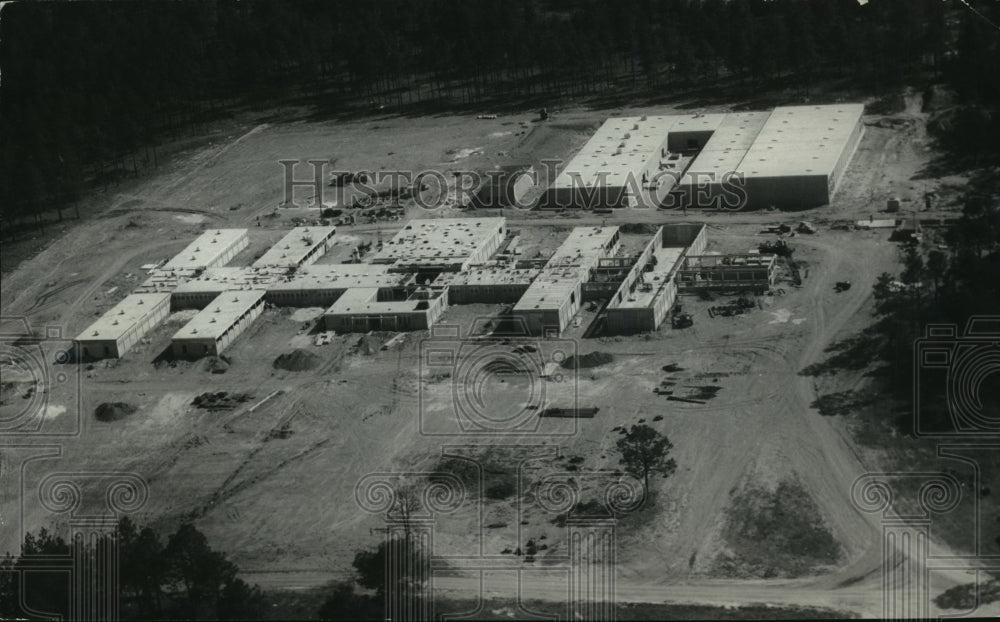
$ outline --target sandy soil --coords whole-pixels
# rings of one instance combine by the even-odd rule
[[[910,179],[930,161],[919,103],[912,100],[900,128],[870,125],[832,205],[798,214],[630,212],[628,221],[665,222],[702,219],[709,223],[713,248],[743,251],[765,238],[760,225],[804,219],[820,225],[820,234],[795,237],[796,257],[809,263],[809,275],[800,289],[785,285],[786,295],[761,300],[762,308],[742,317],[710,318],[707,303],[686,297],[682,302],[695,315],[695,326],[672,332],[669,328],[649,337],[586,340],[575,343],[580,352],[613,353],[614,362],[583,372],[573,387],[581,404],[601,408],[595,419],[542,419],[537,434],[491,441],[421,435],[422,400],[436,391],[418,376],[423,335],[411,335],[400,347],[370,355],[350,353],[358,335],[338,336],[332,345],[316,347],[299,331],[312,313],[271,309],[226,353],[233,361],[226,374],[210,374],[198,364],[163,365],[154,363],[185,316],[175,314],[117,365],[83,368],[79,396],[67,388],[49,394],[51,417],[80,418],[79,437],[53,441],[61,455],[24,464],[25,492],[51,471],[133,471],[149,481],[150,496],[138,520],[171,529],[178,521],[191,518],[252,580],[266,588],[306,588],[347,576],[356,550],[377,545],[382,518],[362,511],[355,500],[355,485],[366,473],[432,471],[446,444],[506,444],[511,454],[583,456],[582,470],[617,468],[614,427],[646,419],[674,442],[678,472],[667,480],[654,479],[657,512],[619,532],[617,595],[623,602],[774,603],[819,605],[875,617],[881,613],[881,529],[877,515],[861,514],[850,502],[850,486],[864,472],[878,468],[878,456],[858,450],[841,420],[821,416],[810,405],[818,394],[815,380],[798,371],[824,358],[824,347],[870,322],[870,285],[879,273],[897,269],[897,250],[885,232],[850,232],[828,226],[842,220],[866,218],[884,205],[885,198],[923,189]],[[338,169],[471,168],[570,156],[607,115],[645,111],[563,111],[549,124],[529,124],[530,115],[475,121],[474,117],[391,118],[345,123],[254,124],[182,153],[161,167],[160,173],[91,199],[86,218],[5,277],[0,300],[4,316],[26,316],[34,328],[57,325],[73,336],[142,278],[140,266],[173,255],[204,227],[251,226],[251,247],[233,263],[246,264],[281,235],[295,217],[315,217],[315,210],[281,209],[277,218],[267,218],[282,201],[281,158],[334,159]],[[727,545],[719,535],[732,493],[752,484],[772,487],[787,477],[803,482],[845,553],[842,564],[815,577],[778,581],[719,579],[710,575],[711,563]],[[438,521],[435,543],[443,554],[499,556],[503,549],[545,535],[551,551],[565,550],[565,533],[537,508],[519,513],[510,500],[473,508]],[[26,529],[66,524],[21,490],[10,468],[19,465],[20,450],[5,448],[0,512]],[[563,232],[554,228],[617,220],[580,215],[556,216],[509,211],[513,228],[524,228],[526,253],[554,247]],[[685,383],[719,383],[718,396],[702,405],[666,401],[651,390],[665,378],[664,365],[678,363],[685,369],[677,375]],[[272,396],[250,414],[245,408],[209,413],[191,405],[193,397],[208,390],[252,394],[251,404]],[[319,369],[303,373],[275,370],[270,363],[280,354],[307,347],[322,359]],[[140,410],[123,421],[102,424],[91,415],[98,403],[125,400]],[[443,577],[435,583],[441,593],[471,595],[478,590],[478,577]],[[533,598],[565,599],[565,584],[553,577],[532,579]],[[450,309],[443,320],[462,324],[498,309],[484,304]],[[378,229],[389,235],[399,224],[360,225],[337,232],[370,240]],[[964,572],[935,573],[935,590],[971,580]],[[853,375],[824,380],[824,391],[848,388],[859,380]],[[4,530],[0,550],[13,550],[21,530]],[[517,385],[505,386],[494,399],[516,399]],[[856,286],[835,294],[834,280],[850,279]],[[293,434],[275,439],[271,432],[286,426]]]

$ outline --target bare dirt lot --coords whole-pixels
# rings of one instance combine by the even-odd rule
[[[267,588],[305,589],[348,575],[353,554],[380,542],[383,518],[360,509],[354,487],[367,473],[435,471],[449,445],[495,446],[492,461],[508,465],[492,476],[510,476],[518,459],[537,458],[523,481],[536,481],[542,473],[617,470],[616,428],[644,421],[669,436],[678,468],[672,478],[652,480],[652,506],[624,519],[618,531],[618,599],[623,602],[760,603],[815,605],[872,616],[882,614],[880,517],[859,512],[850,501],[851,485],[860,474],[879,468],[879,454],[859,448],[842,420],[822,416],[812,405],[818,394],[854,387],[861,374],[817,380],[799,371],[824,359],[828,344],[870,323],[871,286],[880,272],[898,270],[898,250],[885,231],[847,231],[832,225],[878,214],[888,196],[902,195],[917,203],[924,183],[937,187],[942,180],[911,181],[931,158],[918,102],[911,101],[901,123],[881,128],[873,118],[831,206],[800,213],[698,214],[646,211],[614,216],[536,214],[508,210],[511,227],[524,229],[525,258],[556,246],[568,227],[588,223],[707,221],[712,250],[743,252],[768,238],[761,225],[809,219],[820,232],[789,239],[808,271],[801,288],[782,282],[783,295],[761,296],[749,314],[711,318],[707,309],[718,302],[682,297],[695,326],[626,338],[569,339],[580,354],[598,351],[612,355],[609,363],[580,371],[559,386],[533,378],[552,405],[571,399],[600,411],[590,419],[539,418],[533,432],[503,439],[425,434],[423,418],[447,417],[428,404],[448,403],[456,378],[420,375],[427,333],[413,333],[387,351],[357,335],[338,335],[330,345],[313,346],[309,313],[271,308],[229,349],[226,373],[211,373],[202,362],[169,364],[158,359],[190,312],[175,313],[119,363],[78,366],[81,392],[58,386],[47,396],[51,417],[79,418],[83,430],[75,439],[56,439],[62,456],[31,462],[23,470],[27,492],[51,471],[129,471],[145,477],[151,493],[137,521],[167,527],[189,518],[238,564],[248,580]],[[605,116],[642,110],[566,110],[540,125],[529,114],[487,120],[465,117],[384,118],[338,123],[256,124],[240,127],[170,160],[156,174],[87,200],[86,215],[31,258],[3,274],[2,315],[25,316],[35,331],[58,325],[66,336],[75,335],[145,277],[141,266],[173,255],[205,227],[250,227],[251,246],[232,263],[246,266],[298,219],[317,219],[316,209],[276,208],[283,200],[281,158],[333,160],[345,170],[453,170],[571,156]],[[806,519],[830,533],[840,552],[831,559],[807,563],[794,577],[719,564],[742,553],[728,518],[746,491],[773,491],[790,482],[800,486],[811,501]],[[517,569],[525,563],[508,552],[531,540],[548,544],[535,563],[566,551],[566,530],[533,503],[529,488],[516,489],[440,518],[434,543],[441,555],[485,555]],[[23,516],[22,529],[66,525],[20,489],[10,456],[4,460],[2,517]],[[353,246],[401,225],[384,223],[340,227],[331,262],[345,260]],[[494,404],[543,407],[526,378],[488,388]],[[434,584],[442,595],[469,597],[479,590],[478,576],[457,570]],[[565,599],[564,578],[540,572],[527,598]],[[473,305],[449,309],[442,321],[465,325],[478,316],[494,316],[499,306]],[[305,370],[275,368],[275,358],[302,349],[316,355]],[[653,391],[665,382],[704,397],[702,404],[670,401]],[[93,416],[99,404],[132,404],[136,412],[107,423]],[[212,410],[193,404],[206,391],[240,397]],[[965,572],[935,573],[934,591],[970,580]],[[4,529],[0,550],[14,550],[21,533]],[[838,279],[856,284],[843,294],[832,289]],[[502,579],[486,591],[509,595]],[[931,215],[950,213],[942,198]],[[428,215],[412,207],[406,217]]]

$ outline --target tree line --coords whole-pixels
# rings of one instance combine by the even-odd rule
[[[995,43],[983,31],[987,26],[957,2],[933,0],[874,0],[863,7],[855,0],[679,0],[658,2],[651,0],[485,0],[357,3],[352,1],[191,0],[178,2],[108,3],[9,3],[0,22],[0,215],[7,221],[38,220],[48,211],[61,218],[85,190],[158,163],[157,145],[200,121],[239,108],[292,100],[325,111],[375,104],[394,108],[435,101],[447,106],[558,99],[569,96],[656,96],[713,87],[721,78],[748,92],[778,79],[805,92],[820,81],[841,78],[865,84],[900,84],[915,72],[946,73],[970,98],[999,84]],[[995,4],[978,0],[982,12],[997,13]]]
[[[116,531],[102,537],[118,540],[119,618],[127,620],[183,619],[255,620],[264,612],[265,599],[258,587],[249,585],[238,577],[239,568],[222,553],[212,549],[204,535],[189,523],[183,524],[163,542],[161,536],[151,527],[140,528],[125,516],[119,521]],[[22,603],[33,611],[59,615],[64,619],[71,619],[70,584],[64,571],[57,569],[55,560],[71,558],[74,545],[43,528],[36,534],[26,534],[20,555],[16,557],[8,554],[0,561],[0,619],[23,619],[36,617],[21,607]],[[99,569],[105,554],[104,541],[87,547],[82,552],[84,561]],[[110,586],[91,587],[91,593],[79,595],[94,603],[107,598]]]

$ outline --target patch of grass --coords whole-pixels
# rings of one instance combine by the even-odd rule
[[[757,487],[749,487],[733,499],[728,509],[724,535],[730,548],[714,561],[714,570],[725,576],[769,578],[778,577],[796,577],[810,574],[839,561],[842,556],[842,549],[821,518],[818,507],[800,483],[785,481],[772,491]]]
[[[810,405],[817,409],[821,415],[828,416],[843,415],[847,415],[869,405],[874,402],[874,397],[870,395],[864,395],[854,391],[844,391],[820,396]]]
[[[976,583],[971,583],[955,586],[943,592],[934,599],[935,604],[943,609],[972,610],[980,606],[1000,600],[1000,582],[992,580],[980,586]]]

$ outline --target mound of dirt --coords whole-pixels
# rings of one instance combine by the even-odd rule
[[[571,356],[565,359],[561,364],[562,368],[567,369],[586,369],[598,367],[613,362],[614,358],[613,354],[597,351],[579,356]]]
[[[228,360],[223,357],[210,356],[205,359],[203,365],[203,369],[208,372],[215,374],[220,374],[225,373],[228,369],[230,364]]]
[[[313,369],[319,365],[321,359],[317,355],[302,349],[297,349],[292,352],[279,355],[273,362],[273,368],[291,371],[304,371]]]
[[[111,422],[121,420],[134,413],[138,409],[134,406],[123,402],[114,402],[110,403],[101,403],[95,410],[95,416],[99,421],[106,422]]]
[[[382,343],[382,339],[374,334],[361,336],[353,348],[354,352],[365,355],[373,355],[381,349]]]

